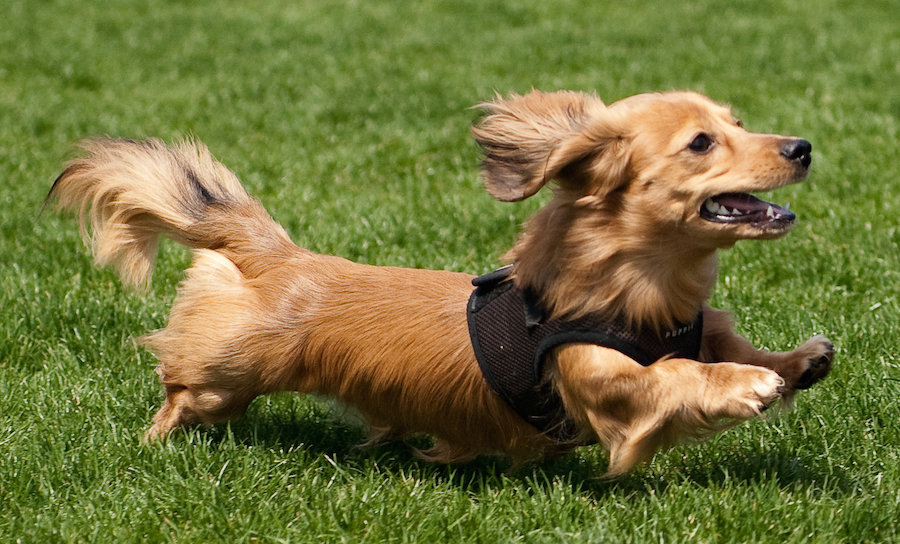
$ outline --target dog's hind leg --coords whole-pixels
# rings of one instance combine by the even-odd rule
[[[175,386],[166,386],[166,398],[163,406],[156,414],[153,419],[153,425],[144,435],[144,440],[151,441],[164,437],[177,427],[185,427],[196,423],[197,418],[190,406],[189,393],[185,387]]]
[[[244,349],[243,339],[258,329],[256,305],[258,298],[235,265],[222,255],[211,250],[198,250],[193,265],[188,271],[171,311],[167,326],[144,337],[141,342],[151,349],[159,359],[158,373],[166,391],[165,403],[154,418],[152,428],[144,435],[147,440],[162,436],[180,426],[187,426],[197,423],[217,423],[233,419],[243,414],[252,399],[266,391],[261,390],[259,359],[252,350]]]
[[[144,435],[145,440],[152,441],[165,436],[178,427],[186,427],[199,423],[212,424],[234,419],[243,414],[252,397],[243,396],[239,398],[231,392],[223,389],[199,391],[182,386],[166,385],[166,398],[162,407],[153,418],[153,425]]]

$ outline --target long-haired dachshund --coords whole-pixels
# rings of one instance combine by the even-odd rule
[[[610,451],[609,476],[623,473],[663,445],[708,434],[757,415],[780,398],[787,400],[828,374],[834,352],[830,341],[818,335],[791,352],[762,352],[734,332],[728,314],[705,305],[717,275],[717,251],[743,239],[775,239],[789,231],[796,219],[792,211],[750,195],[805,179],[811,163],[811,145],[803,139],[747,132],[727,108],[693,92],[643,93],[606,106],[597,96],[574,92],[532,93],[482,104],[485,114],[472,131],[484,152],[483,179],[489,193],[502,201],[524,200],[552,181],[554,198],[526,223],[523,234],[506,256],[511,266],[481,279],[454,272],[369,266],[299,248],[231,173],[196,141],[168,146],[157,140],[96,139],[83,142],[84,156],[69,163],[49,192],[62,208],[79,210],[83,231],[100,265],[114,264],[127,284],[147,286],[160,234],[193,248],[193,262],[181,284],[166,327],[141,339],[157,356],[166,399],[145,436],[152,440],[184,425],[223,422],[240,416],[256,396],[286,390],[331,396],[358,409],[372,429],[372,441],[423,434],[434,436],[433,447],[418,454],[441,463],[463,461],[484,453],[504,453],[518,462],[598,441]]]

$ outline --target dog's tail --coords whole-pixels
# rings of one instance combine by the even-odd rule
[[[81,143],[86,156],[70,162],[52,186],[47,200],[57,199],[59,208],[78,210],[83,238],[91,244],[98,265],[114,264],[125,283],[141,288],[149,283],[157,250],[158,237],[162,234],[190,247],[213,249],[228,257],[245,276],[255,277],[270,257],[276,257],[298,251],[285,232],[268,214],[259,202],[248,195],[235,175],[211,156],[207,148],[199,142],[185,141],[169,147],[159,140],[93,139]]]

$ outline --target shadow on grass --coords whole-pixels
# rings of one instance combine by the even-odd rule
[[[470,462],[451,465],[442,465],[424,461],[415,456],[414,448],[428,448],[430,440],[423,437],[365,447],[360,445],[366,440],[365,425],[349,411],[323,400],[301,400],[279,405],[252,406],[246,416],[226,426],[205,427],[201,432],[214,442],[233,440],[238,445],[284,450],[300,450],[312,456],[326,456],[331,461],[352,470],[412,474],[474,493],[511,484],[531,488],[548,490],[555,487],[568,487],[575,494],[598,498],[612,494],[664,494],[671,487],[687,484],[708,488],[722,487],[737,482],[774,484],[781,488],[804,487],[850,489],[852,485],[823,460],[799,457],[785,445],[773,444],[762,450],[754,450],[749,446],[736,449],[709,452],[679,463],[664,454],[665,460],[650,463],[616,479],[602,478],[606,465],[606,455],[599,446],[590,446],[562,456],[517,467],[503,456],[482,456]]]

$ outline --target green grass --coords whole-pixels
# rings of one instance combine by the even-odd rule
[[[900,369],[897,334],[900,272],[900,32],[897,1],[575,2],[391,2],[235,1],[187,2],[6,0],[0,32],[0,410],[0,542],[679,542],[884,542],[900,540]],[[690,88],[731,104],[749,129],[802,135],[814,144],[814,170],[808,182],[780,190],[775,199],[790,202],[802,221],[788,237],[776,243],[744,243],[723,254],[715,304],[734,312],[739,330],[759,346],[786,350],[815,333],[826,333],[839,348],[831,377],[799,397],[793,413],[735,428],[702,445],[678,447],[618,481],[602,481],[606,455],[592,447],[512,473],[503,459],[484,458],[458,467],[435,466],[415,460],[402,443],[359,451],[363,430],[350,413],[324,400],[285,394],[256,400],[245,417],[232,425],[192,430],[163,445],[142,445],[139,438],[162,399],[151,356],[130,339],[162,325],[189,255],[179,247],[164,245],[150,293],[141,296],[123,289],[111,271],[93,268],[72,219],[41,211],[42,198],[76,141],[88,135],[198,137],[235,171],[301,245],[369,263],[482,272],[494,267],[524,220],[547,196],[513,205],[491,201],[477,179],[478,154],[467,129],[477,114],[468,107],[499,93],[532,89],[587,89],[611,100],[646,90]]]

